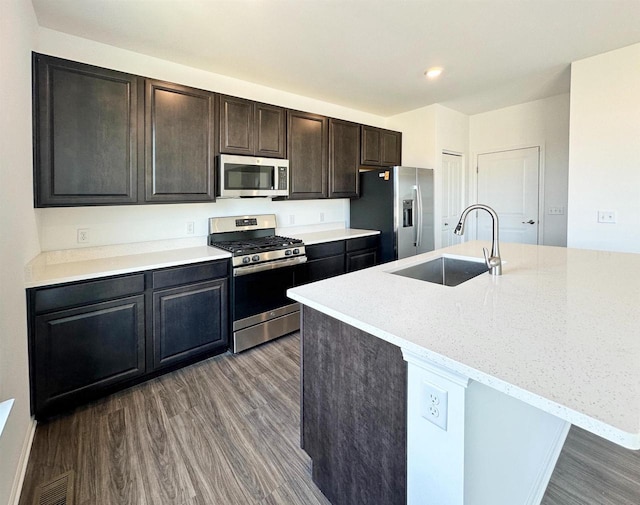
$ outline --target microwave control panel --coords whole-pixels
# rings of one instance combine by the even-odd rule
[[[278,166],[278,190],[287,190],[287,167],[282,166]]]

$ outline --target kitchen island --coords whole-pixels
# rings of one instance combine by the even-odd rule
[[[407,364],[406,394],[407,452],[407,503],[464,503],[539,503],[571,423],[630,449],[640,449],[640,315],[636,309],[640,300],[640,255],[502,243],[503,275],[496,278],[484,273],[453,288],[392,274],[397,271],[442,255],[481,259],[483,242],[470,242],[290,290],[289,296],[305,305],[303,320],[303,382],[305,376],[304,347],[330,326],[336,342],[350,336],[347,327],[399,349]],[[433,389],[446,393],[447,405],[436,406],[432,402]],[[447,418],[446,431],[432,423],[434,410]],[[305,322],[309,314],[314,324],[309,327]],[[331,328],[334,320],[342,329]],[[303,383],[303,405],[307,386]],[[310,415],[303,413],[303,423]]]

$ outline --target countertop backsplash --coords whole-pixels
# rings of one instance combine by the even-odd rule
[[[345,227],[349,219],[349,199],[290,201],[273,201],[267,198],[244,198],[240,199],[219,199],[214,203],[201,203],[154,205],[63,208],[52,208],[36,209],[40,224],[41,252],[77,249],[92,249],[96,247],[180,239],[201,239],[205,244],[208,231],[208,219],[212,217],[261,214],[276,214],[278,229],[287,229],[287,233],[300,228],[316,227],[320,230]],[[88,230],[89,241],[85,243],[78,243],[78,229]]]

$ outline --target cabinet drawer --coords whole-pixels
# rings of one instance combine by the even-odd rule
[[[152,275],[152,289],[158,289],[219,278],[228,276],[229,261],[225,260],[178,267],[174,267],[162,270],[154,271]]]
[[[144,273],[127,276],[123,276],[54,287],[35,290],[35,312],[39,313],[108,300],[139,293],[144,292]]]
[[[335,255],[344,254],[345,250],[345,246],[344,241],[335,241],[324,243],[311,245],[305,247],[306,253],[309,260],[312,260]]]
[[[347,240],[346,247],[346,251],[348,252],[366,249],[376,248],[378,244],[378,234],[373,236],[369,236],[351,239]]]
[[[321,280],[340,275],[345,274],[345,263],[344,254],[328,257],[307,262],[302,264],[296,274],[295,284],[300,285]]]

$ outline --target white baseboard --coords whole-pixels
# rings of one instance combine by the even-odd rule
[[[9,505],[18,505],[29,459],[31,449],[35,433],[37,422],[32,417],[30,426],[27,432],[24,441],[19,462],[13,484],[9,501]]]

